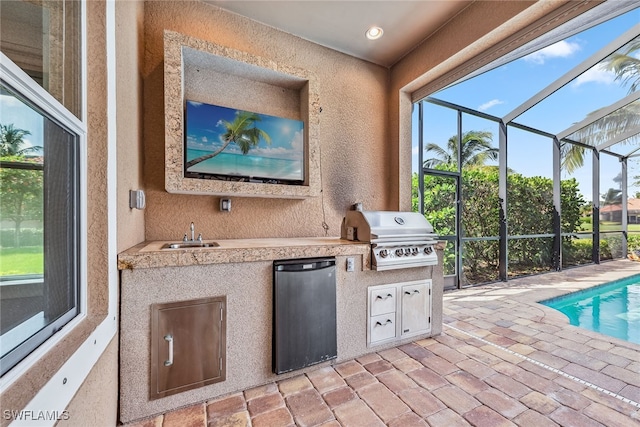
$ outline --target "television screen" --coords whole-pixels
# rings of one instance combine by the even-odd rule
[[[266,115],[188,100],[185,109],[185,177],[192,178],[214,179],[287,184],[302,184],[304,180],[304,123],[301,121]]]

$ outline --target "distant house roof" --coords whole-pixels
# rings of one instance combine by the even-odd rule
[[[636,198],[630,198],[627,202],[627,208],[628,212],[640,212],[640,199]],[[600,213],[611,212],[616,212],[622,209],[622,204],[613,204],[611,205],[607,205],[600,208]]]

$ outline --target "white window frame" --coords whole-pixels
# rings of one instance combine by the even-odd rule
[[[86,125],[63,106],[50,94],[33,80],[7,57],[0,52],[0,71],[3,79],[11,88],[50,117],[78,136],[79,151],[80,183],[79,211],[80,215],[79,264],[79,313],[56,333],[45,341],[3,376],[0,383],[0,387],[4,388],[6,382],[16,378],[24,373],[44,354],[59,342],[78,324],[85,319],[87,314],[86,235],[86,216],[87,194],[86,176],[87,172]],[[83,76],[83,118],[86,118],[86,100]]]

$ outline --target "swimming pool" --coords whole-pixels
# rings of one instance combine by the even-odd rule
[[[627,278],[548,300],[538,302],[557,310],[568,316],[572,325],[577,326],[634,343],[640,344],[640,275],[636,275]]]

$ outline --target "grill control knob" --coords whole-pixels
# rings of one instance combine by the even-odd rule
[[[405,248],[404,250],[404,254],[407,255],[407,256],[411,254],[411,248]]]
[[[428,255],[432,253],[433,252],[433,248],[430,246],[426,246],[424,249],[424,253]]]
[[[419,253],[419,249],[416,247],[414,247],[413,249],[412,247],[411,253],[414,257],[415,256]]]
[[[388,255],[388,250],[386,249],[382,249],[381,251],[380,249],[379,256],[382,258],[386,258]]]
[[[396,249],[395,254],[398,256],[403,256],[404,253],[402,249],[400,248],[398,249]]]

